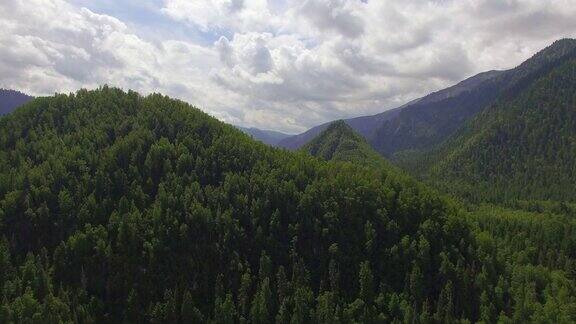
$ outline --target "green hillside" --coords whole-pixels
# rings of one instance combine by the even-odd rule
[[[466,209],[459,217],[463,217],[473,231],[476,250],[475,254],[481,264],[481,270],[475,277],[475,286],[482,291],[479,302],[479,319],[486,323],[517,323],[540,322],[569,323],[574,320],[568,309],[576,302],[576,285],[572,277],[573,270],[576,265],[576,241],[574,241],[576,208],[563,203],[526,201],[515,201],[504,207],[484,203],[477,205],[464,205]],[[304,148],[310,153],[323,158],[350,162],[360,165],[386,169],[390,166],[368,146],[363,138],[355,133],[349,126],[341,122],[335,122]],[[461,302],[469,308],[468,301]]]
[[[420,185],[402,180],[390,171],[324,161],[305,155],[270,148],[182,102],[159,95],[144,96],[106,87],[99,90],[37,99],[0,120],[0,297],[0,322],[204,322],[229,323],[247,320],[252,323],[369,322],[435,317],[439,322],[459,318],[478,319],[481,291],[473,285],[473,274],[478,272],[473,237],[451,207]]]
[[[364,138],[358,134],[350,127],[344,121],[340,120],[333,123],[319,135],[301,149],[307,152],[314,156],[329,160],[359,163],[382,166],[386,163],[379,154],[373,150]]]
[[[75,94],[38,98],[0,120],[0,323],[120,322],[187,323],[411,323],[494,322],[573,322],[576,318],[576,290],[571,270],[575,265],[571,226],[557,218],[538,233],[531,223],[518,225],[472,218],[421,185],[388,167],[364,167],[373,153],[365,148],[365,142],[336,123],[320,142],[316,152],[327,158],[354,162],[324,161],[306,154],[275,149],[255,141],[232,126],[223,124],[185,103],[156,94],[144,97],[134,93],[106,87],[93,91],[81,90]],[[508,228],[517,228],[526,240],[543,244],[526,256],[516,242],[500,234]],[[549,236],[560,228],[566,236]],[[488,215],[491,209],[476,213]]]
[[[570,59],[534,80],[522,91],[510,92],[501,97],[494,105],[480,114],[435,152],[426,157],[432,166],[428,172],[432,180],[440,183],[445,190],[472,201],[482,201],[486,200],[500,202],[518,199],[539,200],[576,201],[576,51]]]

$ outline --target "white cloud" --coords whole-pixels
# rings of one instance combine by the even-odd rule
[[[271,13],[268,8],[267,0],[196,0],[192,1],[184,0],[166,0],[162,12],[175,19],[189,24],[197,26],[204,31],[229,29],[245,31],[252,30],[262,31],[266,29],[274,22],[279,19]]]
[[[73,5],[63,0],[0,1],[0,86],[19,89],[38,94],[75,90],[80,87],[93,87],[106,83],[145,92],[158,91],[187,100],[224,121],[250,126],[287,131],[299,131],[329,120],[383,111],[482,71],[512,67],[560,37],[576,37],[576,7],[571,0],[244,0],[165,0],[157,13],[172,23],[163,30],[190,28],[206,36],[202,44],[169,35],[149,37],[136,31],[137,24]]]
[[[167,40],[159,44],[147,41],[133,34],[124,23],[112,17],[94,13],[87,9],[74,7],[61,0],[39,1],[41,0],[0,3],[0,72],[0,86],[21,89],[34,94],[48,94],[58,91],[74,91],[81,87],[95,87],[104,83],[147,93],[160,91],[189,101],[207,108],[208,112],[216,115],[230,103],[219,99],[219,89],[209,82],[211,68],[219,64],[217,52],[212,49],[181,41]]]
[[[305,0],[298,10],[298,14],[304,17],[317,28],[323,31],[331,31],[333,30],[342,35],[353,38],[360,36],[364,30],[364,21],[360,17],[356,15],[353,6],[357,2],[342,0]]]

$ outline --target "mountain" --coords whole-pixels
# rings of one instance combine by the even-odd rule
[[[346,119],[343,121],[355,130],[358,133],[366,138],[370,138],[375,129],[384,121],[394,118],[399,112],[400,107],[374,115],[357,117],[355,118]],[[305,145],[325,130],[333,122],[330,122],[314,127],[301,134],[291,136],[279,141],[278,146],[292,150],[295,150]]]
[[[9,113],[18,107],[28,102],[34,98],[15,90],[0,89],[0,115],[4,115]]]
[[[422,162],[429,177],[440,182],[445,190],[472,201],[484,200],[505,201],[514,199],[567,201],[576,202],[576,41],[566,41],[555,44],[521,66],[523,70],[534,69],[518,79],[522,82],[521,87],[508,89],[495,103],[476,117],[442,146],[424,158]],[[554,64],[539,64],[542,62],[554,62]]]
[[[481,94],[484,92],[490,92],[490,90],[484,88],[480,89],[480,85],[485,81],[502,74],[501,70],[482,73],[461,82],[454,86],[431,94],[425,97],[414,100],[400,107],[383,112],[375,115],[359,117],[343,120],[357,132],[366,138],[374,148],[388,157],[390,153],[380,139],[384,138],[392,142],[397,140],[397,137],[401,139],[405,138],[394,134],[384,134],[388,131],[396,131],[403,132],[404,120],[420,113],[422,109],[442,110],[444,106],[459,108],[455,106],[464,103],[470,104],[476,106],[483,104],[485,97]],[[279,143],[279,146],[290,149],[296,149],[302,146],[319,134],[330,125],[330,122],[312,128],[301,134],[286,138]],[[451,116],[445,116],[439,115],[438,118],[452,121],[459,117]],[[470,90],[475,90],[480,93],[471,95]],[[415,123],[423,127],[425,123],[421,121]],[[467,117],[460,116],[461,120]],[[481,97],[481,102],[476,101]],[[493,95],[487,98],[492,99]]]
[[[498,96],[502,87],[499,78],[504,72],[498,71],[483,72],[454,86],[431,94],[400,110],[395,118],[384,121],[374,131],[369,140],[373,148],[385,156],[392,157],[399,152],[405,151],[426,150],[443,141],[473,116],[484,108]]]
[[[571,39],[563,39],[556,42],[517,67],[511,70],[484,72],[463,81],[452,87],[433,93],[393,110],[387,111],[377,115],[360,117],[344,121],[365,137],[373,148],[381,154],[387,157],[394,158],[406,152],[417,152],[427,151],[440,144],[452,135],[474,116],[494,103],[496,99],[507,93],[521,92],[535,78],[561,63],[568,57],[574,48],[576,41]],[[327,127],[327,123],[314,128],[302,134],[287,138],[279,143],[280,146],[292,149],[298,148],[309,141]]]
[[[328,160],[350,162],[368,165],[382,166],[385,162],[380,155],[374,151],[362,136],[358,134],[347,124],[341,120],[332,123],[319,135],[310,142],[303,146],[302,149],[314,156]]]
[[[253,138],[266,144],[270,145],[275,146],[281,141],[286,138],[290,137],[291,135],[275,131],[269,130],[263,130],[256,128],[252,128],[238,127],[240,130],[249,135]]]
[[[220,323],[395,322],[417,317],[446,323],[458,318],[478,322],[485,295],[493,292],[499,277],[482,274],[483,269],[502,269],[499,258],[483,262],[484,250],[477,250],[474,236],[454,206],[417,182],[406,180],[391,170],[318,159],[307,154],[276,149],[257,142],[234,127],[222,123],[183,102],[157,94],[144,97],[134,92],[105,87],[93,91],[81,90],[74,94],[37,98],[0,120],[0,322],[172,322],[177,323],[216,322]],[[542,278],[537,289],[563,289],[571,281],[556,273],[559,284]],[[496,314],[511,314],[516,298],[489,308]],[[558,309],[572,309],[566,300],[555,300]],[[542,292],[538,302],[544,303],[552,298]],[[349,130],[336,124],[336,133],[346,134]],[[518,291],[524,291],[524,280],[519,280]],[[502,285],[504,294],[515,296]],[[534,306],[524,300],[521,305]]]

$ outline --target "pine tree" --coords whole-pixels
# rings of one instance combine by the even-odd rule
[[[365,261],[360,264],[359,279],[359,284],[360,288],[359,297],[363,300],[367,307],[371,307],[373,303],[374,289],[374,280],[372,272],[369,261]]]
[[[182,304],[180,310],[180,315],[183,323],[200,323],[204,321],[204,318],[199,310],[195,307],[192,296],[187,289],[184,293],[182,300]]]
[[[238,300],[239,312],[241,316],[246,316],[248,313],[249,301],[250,301],[252,285],[252,280],[250,270],[248,267],[241,277],[241,282],[240,289],[238,295]]]
[[[324,292],[319,295],[317,299],[317,304],[315,314],[317,323],[324,323],[328,324],[340,322],[339,315],[337,311],[337,302],[336,298],[335,293],[331,292]]]
[[[437,305],[437,309],[435,315],[435,320],[440,323],[452,323],[453,319],[453,302],[452,298],[453,294],[453,289],[452,282],[448,281],[441,291],[438,300]]]
[[[272,294],[270,288],[270,283],[269,278],[264,278],[262,282],[259,283],[258,289],[252,302],[250,313],[250,318],[252,323],[260,324],[264,324],[270,322],[270,317],[272,302]]]
[[[310,317],[312,309],[313,299],[313,292],[309,287],[305,286],[301,286],[296,289],[293,298],[294,302],[294,306],[292,315],[290,323],[295,324],[302,323],[306,323],[310,321]]]
[[[236,310],[233,299],[231,294],[227,294],[224,301],[217,300],[217,306],[215,309],[215,323],[220,324],[235,324],[235,319],[237,315]]]

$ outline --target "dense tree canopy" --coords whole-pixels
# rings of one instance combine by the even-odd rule
[[[97,90],[37,99],[0,120],[0,322],[98,322],[329,323],[374,322],[447,323],[456,321],[513,322],[538,321],[573,322],[576,318],[574,274],[574,223],[566,216],[574,211],[572,206],[527,206],[522,213],[488,205],[468,213],[374,157],[354,135],[336,125],[323,139],[344,149],[323,158],[354,157],[343,162],[322,160],[302,152],[294,153],[271,148],[181,102],[159,95],[144,96],[106,87]],[[317,152],[327,152],[325,143],[319,142]],[[549,216],[544,227],[540,226],[541,215]]]
[[[221,123],[182,102],[159,95],[144,96],[107,87],[97,90],[37,99],[0,120],[0,214],[2,237],[0,248],[1,321],[120,321],[189,322],[193,321],[308,322],[365,322],[433,316],[478,319],[479,310],[474,306],[482,293],[472,284],[476,269],[472,236],[453,208],[428,190],[387,170],[323,161],[305,155],[276,150],[256,142],[232,127]],[[466,298],[471,306],[455,303]]]
[[[507,323],[542,322],[569,323],[574,321],[576,313],[576,285],[574,268],[576,270],[576,236],[575,228],[576,206],[560,202],[522,201],[506,201],[501,207],[483,203],[463,205],[463,215],[474,233],[475,253],[480,270],[474,276],[475,287],[480,293],[480,299],[475,301],[470,299],[458,301],[470,309],[479,307],[479,321],[486,323],[498,322]],[[374,154],[369,153],[363,141],[349,128],[337,123],[329,128],[306,147],[313,155],[334,160],[352,161],[358,164],[381,168],[387,167],[382,158],[376,157],[381,163],[374,162]],[[441,321],[443,307],[452,307],[454,296],[449,295],[450,290],[444,290],[439,296],[436,314],[430,318],[425,311],[419,318],[419,322]],[[419,290],[415,287],[412,292],[419,295]],[[478,195],[480,200],[490,195]],[[418,277],[419,269],[411,275]],[[459,274],[462,269],[451,269]]]
[[[358,134],[348,125],[344,121],[340,120],[331,124],[318,136],[313,140],[303,146],[302,150],[309,153],[314,156],[327,160],[346,162],[350,162],[362,165],[388,169],[392,167],[375,151],[371,148],[367,141],[359,134]]]

